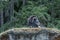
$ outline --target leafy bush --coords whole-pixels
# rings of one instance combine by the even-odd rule
[[[57,28],[60,29],[60,1],[59,0],[54,0],[52,1],[52,0],[44,0],[42,1],[42,0],[27,0],[26,5],[23,6],[23,5],[20,3],[22,1],[20,0],[20,2],[19,2],[19,0],[17,2],[16,6],[14,6],[15,9],[14,9],[14,17],[13,18],[14,20],[9,23],[4,24],[3,27],[0,27],[0,30],[4,31],[5,30],[9,29],[9,28],[15,28],[15,27],[18,27],[19,28],[19,27],[25,27],[26,26],[27,27],[27,24],[26,23],[27,23],[27,18],[32,15],[36,15],[38,17],[39,21],[44,25],[47,27],[54,27],[54,28]],[[4,5],[2,5],[1,3],[0,8],[3,6],[3,9],[5,7],[7,8],[9,2],[3,2]],[[5,5],[4,3],[6,3]],[[16,11],[17,9],[18,11]],[[21,4],[21,5],[20,4]],[[17,7],[16,7],[17,6]]]

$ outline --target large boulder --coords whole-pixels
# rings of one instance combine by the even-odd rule
[[[0,33],[0,40],[60,40],[60,31],[56,29],[50,28],[12,28],[14,29],[10,29],[4,32]]]

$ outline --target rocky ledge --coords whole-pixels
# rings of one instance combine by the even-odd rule
[[[0,40],[60,40],[60,30],[51,28],[12,28],[14,29],[10,29],[4,32],[0,33]]]

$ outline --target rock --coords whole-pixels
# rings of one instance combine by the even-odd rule
[[[58,32],[53,30],[49,28],[13,28],[15,29],[11,29],[1,33],[0,36],[0,40],[60,40],[60,35],[57,34],[60,34],[59,30]]]

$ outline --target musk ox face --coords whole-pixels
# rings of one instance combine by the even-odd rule
[[[35,16],[30,16],[28,19],[28,25],[33,27],[37,27],[41,24],[40,23],[37,17]]]

